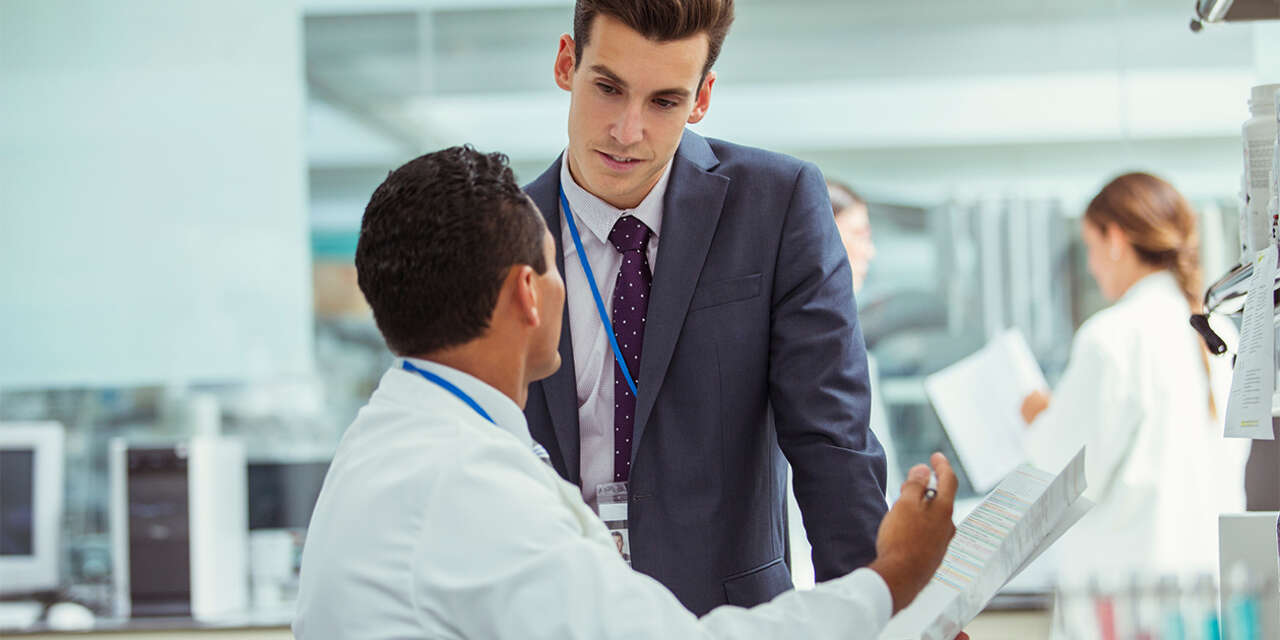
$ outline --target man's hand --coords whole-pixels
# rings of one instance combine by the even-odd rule
[[[894,614],[909,604],[927,584],[940,564],[955,530],[952,520],[953,503],[957,487],[957,479],[947,459],[940,453],[934,453],[930,461],[937,476],[937,496],[931,499],[924,497],[930,476],[929,468],[919,464],[911,469],[901,489],[900,497],[880,524],[877,539],[877,559],[869,566],[885,580],[891,594]]]

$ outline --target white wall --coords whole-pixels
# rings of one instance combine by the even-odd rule
[[[0,3],[0,386],[128,385],[161,382],[227,381],[305,373],[312,368],[309,256],[303,135],[303,76],[300,11],[295,2],[127,0],[6,0]]]

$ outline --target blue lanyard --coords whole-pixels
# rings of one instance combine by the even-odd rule
[[[601,322],[608,338],[616,361],[619,366],[634,397],[638,399],[638,392],[636,384],[621,352],[600,292],[598,288],[591,268],[585,254],[571,208],[562,184],[559,193],[561,202],[578,257],[584,271],[589,286],[593,295]]]
[[[484,409],[471,397],[459,388],[441,377],[428,371],[416,367],[407,360],[402,363],[402,368],[406,371],[417,373],[425,379],[441,387],[461,400],[473,409],[482,417],[489,422],[496,425],[496,423]]]

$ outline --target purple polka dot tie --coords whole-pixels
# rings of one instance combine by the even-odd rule
[[[612,326],[622,355],[637,385],[644,334],[645,319],[652,278],[647,256],[647,245],[652,231],[636,217],[626,215],[616,222],[608,239],[623,256],[612,300]],[[623,482],[629,479],[631,444],[634,429],[636,400],[621,368],[615,360],[614,368],[615,426],[615,443],[614,482]]]

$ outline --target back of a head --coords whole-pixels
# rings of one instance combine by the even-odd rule
[[[355,259],[359,286],[373,311],[375,320],[389,348],[398,355],[421,356],[476,339],[485,333],[506,275],[511,266],[528,265],[541,274],[547,270],[543,242],[545,226],[532,201],[520,190],[503,154],[483,154],[467,146],[449,148],[416,158],[392,172],[374,192],[364,214]]]
[[[1141,260],[1146,264],[1168,270],[1175,278],[1192,312],[1200,310],[1202,274],[1199,255],[1198,221],[1194,210],[1186,199],[1168,182],[1150,174],[1135,172],[1119,176],[1106,185],[1090,203],[1085,213],[1085,220],[1103,230],[1109,225],[1116,225],[1125,233]],[[1201,360],[1207,376],[1209,370],[1208,352],[1200,341]],[[1217,416],[1217,403],[1210,389],[1208,397],[1208,406],[1211,414]]]
[[[715,63],[734,18],[734,0],[576,0],[574,15],[575,60],[582,60],[582,52],[589,40],[592,22],[597,15],[608,15],[649,39],[658,42],[682,40],[703,32],[708,35],[709,48],[702,74],[704,78]]]
[[[1151,174],[1136,172],[1122,175],[1109,182],[1091,201],[1085,213],[1085,219],[1101,230],[1111,225],[1119,227],[1126,235],[1142,261],[1147,264],[1169,270],[1174,274],[1193,308],[1200,294],[1201,272],[1199,261],[1199,243],[1196,214],[1188,201],[1168,182]]]

